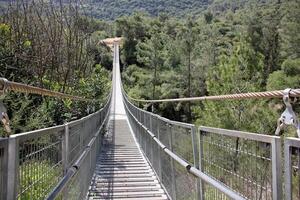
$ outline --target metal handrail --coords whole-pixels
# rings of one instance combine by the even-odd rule
[[[81,167],[83,161],[86,157],[90,151],[92,146],[94,143],[96,139],[103,129],[108,119],[110,112],[109,113],[110,106],[111,105],[107,108],[107,112],[103,121],[100,127],[96,133],[91,139],[90,141],[81,154],[71,167],[69,167],[69,168],[64,176],[57,185],[48,196],[46,199],[48,200],[52,200],[59,196],[63,191],[65,187],[69,184],[73,177],[75,177]],[[111,99],[111,97],[110,97],[105,106],[103,107],[106,107],[109,103],[110,104]],[[103,109],[102,109],[96,113],[103,111]]]
[[[193,124],[186,123],[184,122],[174,121],[167,118],[161,116],[157,114],[150,112],[146,110],[143,110],[141,109],[143,112],[149,114],[158,118],[168,124],[170,124],[179,126],[183,127],[190,128],[194,126]],[[123,96],[125,96],[127,100],[131,104],[136,107],[136,106],[129,101],[130,98],[131,100],[131,97],[129,97],[123,87],[123,85],[121,85],[121,88]]]
[[[163,151],[176,161],[183,167],[187,170],[186,171],[195,176],[199,178],[217,189],[222,192],[229,197],[233,199],[242,200],[246,199],[229,188],[225,185],[217,181],[208,175],[202,172],[198,169],[192,166],[187,162],[169,149],[168,149],[166,145],[165,145],[145,126],[135,117],[128,107],[127,103],[131,104],[131,105],[140,110],[143,112],[147,112],[153,116],[159,117],[160,119],[164,119],[165,122],[172,124],[177,124],[179,123],[159,116],[155,114],[148,112],[138,108],[131,103],[128,99],[123,89],[123,97],[125,101],[125,107],[127,111],[136,122],[143,128],[160,147]],[[193,124],[183,124],[188,125],[193,128]]]

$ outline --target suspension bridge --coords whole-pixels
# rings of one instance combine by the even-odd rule
[[[57,126],[14,135],[0,139],[0,199],[85,199],[89,200],[96,199],[160,200],[169,199],[175,200],[212,199],[272,199],[276,200],[287,199],[300,199],[300,138],[283,138],[278,135],[283,126],[294,126],[299,134],[300,127],[299,122],[293,110],[290,98],[300,97],[300,89],[279,91],[180,99],[158,100],[139,100],[130,98],[123,90],[121,80],[119,58],[119,45],[116,41],[113,45],[114,52],[113,83],[111,94],[102,109],[81,119]],[[133,104],[134,101],[155,102],[236,99],[253,98],[283,98],[286,109],[278,121],[277,135],[267,135],[202,126],[172,121],[150,112],[140,109]],[[1,78],[0,83],[2,94],[10,90],[84,101],[90,100],[8,81]],[[9,132],[9,122],[5,109],[1,109],[1,118],[5,128]]]

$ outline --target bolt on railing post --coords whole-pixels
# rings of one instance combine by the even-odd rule
[[[13,200],[17,198],[18,189],[18,185],[19,181],[18,182],[19,168],[19,147],[18,142],[16,138],[11,138],[10,136],[8,143],[8,150],[7,177],[7,200]]]
[[[203,159],[204,150],[203,149],[203,133],[199,128],[198,130],[199,138],[198,136],[199,142],[199,170],[202,172],[204,172]],[[200,200],[204,200],[205,198],[205,190],[204,185],[202,180],[200,178],[199,182],[200,186],[199,184],[200,192]]]
[[[191,135],[193,150],[193,157],[194,167],[198,169],[200,169],[199,166],[199,154],[198,139],[197,130],[195,126],[193,125],[191,128]],[[197,191],[196,197],[198,200],[202,200],[202,188],[200,183],[200,179],[198,178],[197,177],[196,186],[196,193]]]
[[[173,158],[170,157],[171,165],[171,178],[172,184],[171,182],[172,186],[172,200],[176,200],[176,184],[175,169],[174,162]],[[172,125],[167,123],[167,129],[168,133],[167,134],[169,138],[169,143],[170,151],[174,152],[173,151],[173,139],[172,134],[173,136],[172,132],[173,133],[172,129]]]
[[[272,143],[272,147],[271,151],[272,157],[272,186],[273,192],[272,190],[274,200],[281,200],[282,198],[282,173],[281,160],[282,162],[281,155],[281,140],[278,136],[278,138],[273,138]]]

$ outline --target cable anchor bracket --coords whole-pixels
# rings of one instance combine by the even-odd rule
[[[275,135],[280,135],[280,131],[286,126],[291,126],[291,125],[295,127],[297,131],[298,138],[300,138],[300,124],[296,114],[293,110],[292,103],[296,103],[294,102],[298,99],[291,100],[289,94],[291,90],[290,88],[284,90],[283,101],[286,107],[286,108],[282,114],[281,115],[277,122],[277,128],[275,132]]]

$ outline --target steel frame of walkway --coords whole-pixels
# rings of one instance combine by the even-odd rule
[[[116,43],[114,50],[113,89],[104,106],[98,111],[83,118],[61,125],[14,135],[0,139],[0,199],[74,199],[154,199],[192,199],[270,199],[279,200],[283,198],[289,200],[296,196],[294,180],[297,176],[294,172],[296,160],[299,156],[300,142],[299,138],[281,138],[277,136],[267,135],[202,126],[197,129],[195,125],[172,121],[163,117],[136,107],[122,89],[121,84],[119,60],[119,48]],[[246,164],[252,161],[247,167],[241,166],[239,171],[223,162],[228,156],[237,155],[233,161],[237,163],[245,163],[242,159],[247,158]],[[258,162],[265,165],[263,172],[270,178],[266,181],[261,178],[256,168]],[[247,148],[239,149],[230,147],[238,140],[244,140],[243,143],[256,148]],[[224,183],[223,173],[228,174]],[[39,93],[40,89],[29,87]],[[216,166],[219,171],[210,171]],[[282,153],[284,153],[284,164],[282,164]],[[285,177],[284,188],[281,179]],[[283,145],[285,151],[280,151]],[[231,183],[240,183],[235,186]],[[107,134],[103,135],[107,128]],[[284,175],[282,169],[284,165]]]
[[[164,200],[168,198],[157,177],[150,165],[140,149],[138,144],[130,127],[123,103],[121,85],[118,45],[115,45],[114,57],[113,80],[113,87],[111,113],[107,134],[104,137],[101,151],[98,155],[95,172],[94,173],[88,195],[88,200],[97,199],[128,199],[133,200],[137,199],[150,200]]]

